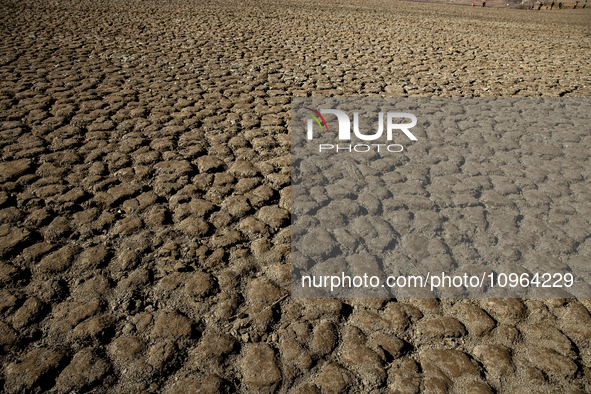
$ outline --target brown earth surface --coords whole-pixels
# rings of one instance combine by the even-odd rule
[[[530,1],[524,0],[485,0],[485,7],[490,7],[499,8],[497,7],[508,8],[525,9],[530,10],[533,2],[535,6],[534,10],[537,11],[540,2],[543,6],[538,11],[547,11],[555,12],[570,9],[574,9],[575,1],[572,0],[568,1],[555,1],[554,6],[551,6],[552,0],[541,1],[537,0]],[[483,0],[409,0],[414,2],[434,4],[444,4],[455,5],[470,6],[474,3],[475,7],[483,7]],[[584,0],[577,5],[577,9],[581,11],[584,1]],[[558,6],[559,2],[563,4],[561,9]]]
[[[591,393],[591,301],[587,299],[323,299],[290,298],[290,99],[299,96],[591,96],[589,9],[543,12],[383,1],[250,1],[45,1],[1,1],[0,15],[0,390],[9,393],[194,393],[238,392],[251,393]],[[571,191],[581,206],[590,207],[590,164],[588,155],[571,175],[579,185]],[[591,255],[590,224],[582,219],[576,234],[567,240],[585,264]]]

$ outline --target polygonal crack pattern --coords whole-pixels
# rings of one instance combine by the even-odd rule
[[[393,2],[384,0],[279,1],[275,0],[146,2],[25,0],[0,4],[0,390],[9,393],[190,393],[202,392],[279,393],[554,392],[590,392],[591,305],[587,299],[291,299],[291,264],[302,264],[291,253],[290,101],[292,97],[371,96],[590,96],[588,10],[541,12]],[[529,184],[497,183],[496,171],[512,171],[511,166],[487,169],[487,174],[462,159],[462,150],[433,166],[430,175],[404,165],[409,193],[422,194],[421,181],[428,175],[444,183],[450,174],[469,174],[475,182],[460,182],[446,199],[474,208],[466,220],[452,216],[439,230],[436,217],[426,214],[427,198],[418,198],[415,212],[402,211],[395,224],[410,231],[443,231],[449,238],[427,246],[435,251],[453,243],[463,259],[482,252],[476,226],[502,227],[470,203],[477,198],[498,205],[521,193],[536,214],[511,216],[510,227],[525,228],[561,247],[560,254],[578,252],[583,267],[589,258],[588,209],[589,135],[558,135],[540,132],[502,140],[507,149],[528,150]],[[549,144],[577,144],[585,147],[572,170],[558,174],[536,164],[539,159],[561,162],[556,150],[537,151],[537,140],[546,138]],[[520,259],[519,244],[535,241],[524,236],[503,251],[509,259]],[[484,163],[494,152],[486,140],[473,141]],[[555,206],[547,200],[561,194],[574,202]],[[363,201],[369,213],[376,202],[368,194]],[[421,238],[408,238],[408,248],[418,248]]]

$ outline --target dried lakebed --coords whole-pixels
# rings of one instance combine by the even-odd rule
[[[188,392],[292,393],[539,392],[585,393],[591,391],[591,302],[586,299],[324,299],[290,298],[290,103],[292,97],[361,96],[548,96],[590,96],[589,58],[591,40],[588,9],[538,12],[381,1],[298,1],[231,1],[175,2],[95,1],[2,2],[0,32],[0,387],[5,392],[181,393]],[[586,262],[591,254],[589,219],[589,156],[582,155],[572,173],[556,177],[539,167],[537,185],[505,185],[505,195],[533,193],[540,196],[534,223],[540,238],[562,227],[565,252]],[[463,191],[468,199],[480,197],[490,177],[483,175]],[[507,149],[530,149],[533,136],[523,135],[506,139]],[[485,239],[475,238],[466,243],[465,258],[474,258]],[[576,207],[552,206],[551,197],[556,192],[576,202]],[[563,217],[578,217],[578,231],[569,234]],[[578,134],[570,143],[588,147],[591,137]],[[426,187],[434,173],[418,174],[416,185]],[[407,228],[420,228],[422,215],[408,217]],[[538,156],[532,153],[528,165],[535,167]],[[459,160],[456,170],[468,173]],[[521,253],[518,238],[513,253]]]

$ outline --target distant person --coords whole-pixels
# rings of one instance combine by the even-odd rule
[[[578,1],[576,1],[574,6],[573,9],[577,9],[576,8],[578,4]]]
[[[541,10],[541,8],[543,5],[543,3],[540,3],[538,7],[538,10]]]
[[[556,2],[552,1],[550,8],[551,11],[552,9],[555,4],[555,3]]]
[[[582,7],[584,9],[587,3],[587,0],[585,0],[585,1]]]
[[[531,10],[534,10],[535,8],[535,3],[532,3]]]
[[[485,0],[482,5],[482,7],[485,7],[486,3]]]
[[[476,6],[475,5],[474,1],[472,4],[472,7]]]
[[[562,7],[562,3],[561,4],[560,2],[558,6],[560,10]]]

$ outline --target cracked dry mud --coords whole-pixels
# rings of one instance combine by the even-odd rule
[[[454,297],[591,298],[591,283],[585,251],[591,217],[587,192],[576,192],[585,189],[588,170],[581,161],[589,157],[587,138],[591,121],[591,99],[581,98],[368,98],[297,98],[292,101],[292,181],[291,185],[292,293],[302,297],[321,297],[320,278],[330,278],[326,291],[341,298],[362,297]],[[335,107],[349,114],[355,110],[354,133],[375,134],[380,113],[416,113],[421,122],[412,127],[413,142],[402,132],[390,131],[392,138],[389,142],[384,136],[369,141],[336,139],[334,135],[342,130],[330,112]],[[311,129],[311,140],[305,127],[310,107],[325,109],[328,132]],[[443,270],[450,282],[469,275],[472,284],[462,288],[440,285]],[[368,283],[367,275],[375,285],[339,285],[346,275]],[[545,276],[546,284],[527,286],[525,279]],[[409,286],[400,281],[421,275],[425,282]],[[560,272],[574,281],[558,286]],[[482,280],[497,272],[496,285]],[[514,278],[513,288],[503,282],[507,275]],[[555,287],[550,287],[550,272],[554,275]],[[385,285],[387,275],[397,285]],[[524,281],[522,285],[514,286],[520,276]],[[301,287],[306,276],[309,284]],[[436,275],[428,285],[430,275]]]
[[[591,301],[568,299],[294,299],[290,297],[290,99],[299,96],[589,96],[590,10],[536,12],[379,1],[303,1],[225,1],[175,2],[95,1],[1,2],[0,61],[0,390],[9,393],[160,393],[232,392],[255,393],[391,393],[440,392],[583,393],[591,391]],[[589,209],[589,155],[579,158],[580,167],[572,171],[576,186],[555,185],[561,192],[571,194],[580,209]],[[566,235],[573,253],[586,263],[590,255],[589,222],[582,222],[576,238]],[[550,204],[540,204],[539,220],[551,222]],[[545,190],[552,190],[554,177],[545,177],[541,168],[540,179]],[[572,143],[589,145],[591,138],[585,134]],[[527,144],[528,138],[512,140],[512,144]]]

